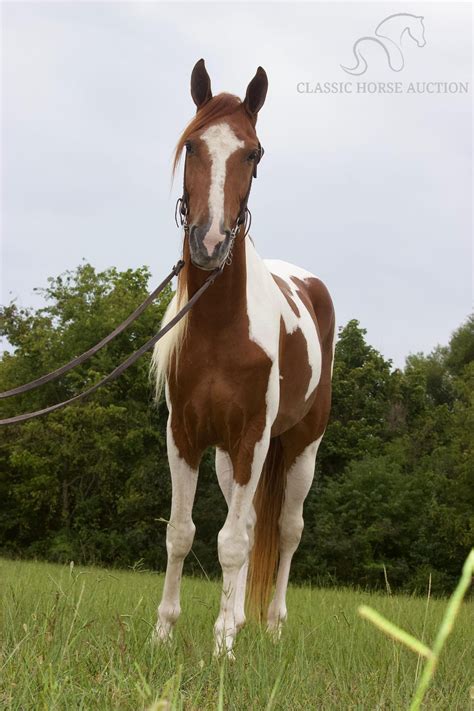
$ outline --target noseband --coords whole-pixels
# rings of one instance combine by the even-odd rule
[[[241,204],[237,219],[230,233],[231,240],[230,245],[229,254],[226,260],[227,263],[232,254],[233,243],[241,226],[244,225],[244,231],[243,238],[245,238],[249,232],[252,220],[250,211],[248,207],[248,202],[252,185],[252,180],[257,178],[257,167],[264,154],[264,149],[259,141],[256,156],[254,160],[254,165],[247,192]],[[177,200],[175,210],[175,219],[176,225],[182,227],[186,236],[189,234],[189,224],[188,220],[189,212],[189,196],[186,187],[186,158],[185,161],[183,179],[183,195]]]

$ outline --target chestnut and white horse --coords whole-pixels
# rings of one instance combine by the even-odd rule
[[[246,586],[249,604],[259,615],[264,607],[268,629],[278,636],[287,614],[286,594],[291,562],[303,531],[303,504],[313,480],[316,455],[329,417],[335,320],[331,297],[322,282],[306,270],[281,261],[263,261],[245,231],[245,215],[252,177],[262,153],[255,129],[258,112],[263,107],[268,85],[267,75],[261,67],[249,84],[244,101],[226,93],[212,97],[210,80],[202,59],[193,68],[190,90],[198,111],[177,144],[175,166],[185,149],[184,191],[181,206],[185,226],[183,253],[186,265],[179,275],[177,291],[164,318],[166,323],[207,278],[209,271],[227,262],[221,275],[182,321],[155,349],[153,360],[159,390],[164,383],[169,411],[167,443],[172,482],[172,506],[167,532],[168,564],[154,638],[168,641],[180,612],[180,585],[184,558],[190,550],[195,532],[192,513],[201,456],[207,447],[216,446],[216,476],[228,506],[228,515],[218,537],[218,554],[224,577],[219,616],[215,624],[215,652],[231,656],[237,630],[245,623]],[[274,596],[267,608],[277,568]]]

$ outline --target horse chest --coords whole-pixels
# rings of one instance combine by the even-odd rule
[[[259,345],[250,340],[246,329],[239,334],[224,333],[214,339],[205,339],[201,337],[194,342],[190,338],[181,356],[177,377],[170,380],[170,398],[174,417],[182,423],[186,432],[203,446],[219,445],[227,448],[242,438],[249,427],[258,427],[266,422],[267,399],[272,361]]]

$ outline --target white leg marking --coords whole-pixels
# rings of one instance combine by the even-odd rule
[[[184,560],[192,545],[195,531],[195,526],[192,520],[192,510],[196,489],[198,474],[197,470],[192,469],[180,456],[174,441],[169,416],[167,430],[167,446],[172,482],[172,502],[170,520],[168,525],[166,542],[168,557],[164,587],[161,602],[158,609],[158,620],[155,630],[155,640],[167,641],[171,639],[173,627],[180,613],[180,587]]]
[[[235,625],[238,631],[244,626],[246,618],[245,613],[245,600],[249,562],[249,555],[253,545],[253,541],[255,521],[255,513],[253,505],[247,523],[247,532],[249,539],[249,549],[244,563],[238,574],[234,610]],[[233,476],[233,468],[231,460],[228,453],[216,448],[216,471],[220,487],[226,500],[228,507],[230,505],[234,483]]]
[[[224,497],[228,507],[231,501],[233,484],[233,466],[229,454],[220,448],[216,448],[215,462],[217,479],[218,479],[219,486],[224,496]]]
[[[220,123],[209,127],[201,136],[202,140],[206,143],[211,159],[211,179],[209,197],[209,213],[211,225],[203,241],[209,255],[212,255],[215,248],[225,237],[221,232],[221,225],[224,221],[224,193],[226,174],[226,166],[228,158],[239,148],[243,148],[245,143],[237,138],[234,132],[227,123]]]
[[[218,547],[219,559],[223,572],[223,584],[220,611],[214,627],[215,637],[215,655],[225,654],[232,659],[234,655],[232,649],[238,628],[235,611],[236,604],[241,605],[243,600],[237,600],[237,592],[239,585],[239,575],[242,582],[251,544],[251,529],[253,530],[254,516],[252,512],[254,495],[262,470],[270,439],[270,428],[266,427],[262,438],[255,446],[250,479],[247,485],[242,486],[236,483],[233,487],[232,496],[228,514],[225,523],[218,536]]]
[[[308,446],[296,460],[288,472],[283,506],[279,521],[280,537],[280,559],[274,596],[270,604],[268,612],[268,630],[278,638],[281,633],[282,624],[287,618],[286,595],[292,558],[299,544],[304,526],[303,515],[303,504],[309,490],[314,477],[315,461],[318,448],[322,438],[320,438]]]
[[[250,558],[250,553],[253,547],[254,541],[254,531],[256,520],[256,513],[252,504],[246,525],[247,533],[249,542],[247,556],[238,576],[235,604],[234,610],[235,614],[235,625],[238,631],[244,626],[246,620],[245,607],[246,591]]]

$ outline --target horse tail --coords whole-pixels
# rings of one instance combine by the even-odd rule
[[[280,437],[271,438],[269,447],[254,499],[254,504],[256,515],[256,522],[254,532],[254,542],[250,557],[250,564],[247,597],[248,610],[251,617],[257,620],[261,621],[268,607],[279,556],[279,522],[285,491],[285,473],[283,451]]]
[[[341,68],[346,72],[353,75],[358,76],[364,74],[368,67],[366,59],[362,55],[358,45],[363,40],[371,40],[376,38],[366,37],[362,37],[354,43],[353,48],[353,53],[356,60],[356,65],[353,67],[347,67],[341,64]]]

